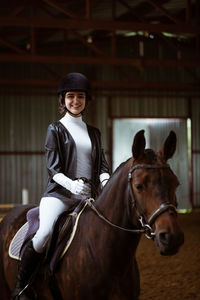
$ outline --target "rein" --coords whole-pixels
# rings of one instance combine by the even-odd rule
[[[152,239],[154,238],[155,234],[153,231],[152,227],[151,227],[157,218],[157,217],[163,213],[169,210],[174,212],[172,213],[177,213],[176,208],[175,206],[167,202],[168,203],[162,203],[158,208],[153,211],[146,223],[144,220],[145,218],[140,214],[137,208],[136,201],[133,191],[132,184],[132,173],[137,169],[143,168],[150,169],[162,169],[169,168],[171,167],[167,164],[158,165],[142,164],[138,164],[136,165],[131,167],[128,174],[128,187],[131,200],[131,203],[132,207],[136,207],[136,213],[138,217],[138,219],[142,227],[141,229],[132,229],[124,228],[115,224],[111,222],[100,213],[93,204],[94,203],[91,203],[95,201],[93,198],[86,199],[85,201],[90,208],[104,221],[111,226],[118,229],[122,230],[126,232],[135,233],[144,233],[147,238]]]
[[[130,229],[121,227],[111,222],[100,213],[95,207],[92,203],[92,202],[96,201],[92,198],[88,199],[85,200],[85,201],[92,210],[103,220],[108,224],[111,225],[111,226],[116,228],[127,232],[138,233],[144,233],[146,232],[145,229]]]

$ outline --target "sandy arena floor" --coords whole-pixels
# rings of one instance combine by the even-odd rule
[[[140,271],[141,287],[141,293],[140,300],[187,300],[200,300],[200,212],[196,212],[189,214],[179,215],[178,218],[185,235],[185,242],[177,255],[169,257],[160,256],[153,242],[143,237],[139,245],[137,253],[137,259]]]

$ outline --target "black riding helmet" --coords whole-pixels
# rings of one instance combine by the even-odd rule
[[[61,80],[57,90],[58,94],[62,94],[62,95],[69,91],[82,91],[86,93],[86,96],[87,100],[90,100],[90,83],[86,76],[80,73],[70,73],[61,79],[63,80]]]
[[[59,96],[59,111],[62,115],[63,114],[67,111],[67,109],[65,105],[65,94],[70,91],[81,91],[86,93],[86,105],[91,98],[90,91],[90,83],[86,76],[80,73],[79,73],[73,72],[75,73],[70,73],[63,77],[60,82],[58,88],[57,92]]]

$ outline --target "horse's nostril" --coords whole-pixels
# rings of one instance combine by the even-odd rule
[[[169,234],[166,232],[160,232],[159,234],[159,238],[162,243],[164,244],[168,244],[169,242]]]
[[[160,242],[164,245],[175,245],[179,247],[180,246],[184,243],[184,234],[181,232],[178,234],[174,236],[174,235],[167,232],[160,232],[159,234],[159,238]]]

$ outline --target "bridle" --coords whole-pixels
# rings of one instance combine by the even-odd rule
[[[154,210],[151,215],[148,219],[149,220],[145,221],[145,217],[139,212],[134,194],[132,186],[132,176],[133,172],[137,169],[162,169],[169,168],[171,167],[167,164],[163,164],[159,165],[159,164],[154,165],[146,164],[138,164],[136,165],[131,167],[128,174],[128,188],[131,201],[131,207],[134,208],[135,206],[137,216],[142,228],[140,229],[132,229],[124,228],[112,223],[99,212],[93,204],[94,200],[95,199],[89,198],[91,199],[86,199],[85,201],[88,205],[100,218],[113,227],[127,232],[134,233],[144,233],[147,238],[152,239],[155,237],[155,233],[152,228],[152,226],[157,218],[163,213],[166,211],[171,211],[176,214],[177,213],[176,208],[174,205],[167,202],[162,203],[159,207]]]
[[[137,169],[164,169],[169,168],[171,167],[167,164],[158,164],[154,165],[148,164],[138,164],[136,165],[131,167],[128,174],[128,187],[131,200],[131,207],[135,207],[137,215],[142,227],[143,227],[146,237],[150,239],[154,238],[155,234],[155,233],[152,228],[152,226],[157,218],[163,213],[166,211],[171,211],[176,214],[177,214],[177,212],[176,207],[172,204],[168,202],[164,202],[157,208],[153,211],[149,218],[145,222],[145,217],[139,212],[134,194],[132,186],[132,176],[133,172]]]

